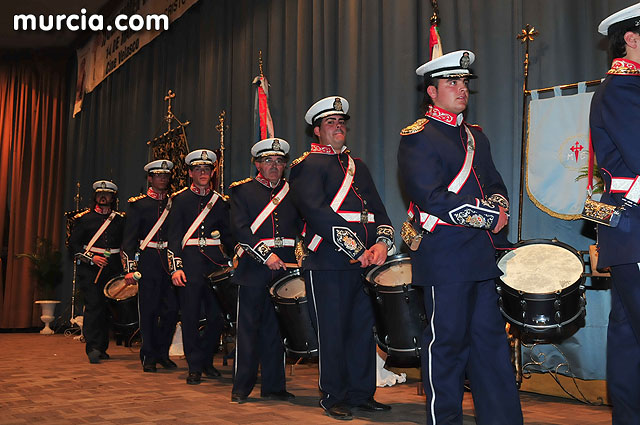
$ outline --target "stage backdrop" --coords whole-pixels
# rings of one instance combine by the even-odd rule
[[[181,120],[191,120],[188,132],[190,148],[218,148],[217,115],[225,108],[230,128],[226,134],[226,181],[230,182],[250,175],[251,122],[253,106],[251,81],[258,71],[258,51],[263,50],[264,72],[270,83],[270,106],[277,135],[291,142],[293,159],[308,149],[311,140],[302,116],[308,107],[320,97],[337,94],[345,96],[351,104],[348,143],[354,154],[367,162],[396,229],[404,219],[407,203],[398,184],[396,158],[400,129],[416,120],[422,96],[414,69],[427,60],[428,20],[432,12],[429,0],[318,0],[200,0],[169,28],[118,69],[84,99],[83,110],[69,122],[65,205],[72,210],[75,183],[80,181],[85,205],[90,199],[90,183],[99,178],[112,178],[120,187],[121,204],[146,188],[142,167],[148,158],[145,142],[165,129],[162,119],[167,110],[163,98],[169,88],[175,92],[174,111]],[[495,161],[510,191],[512,202],[511,218],[516,218],[520,164],[523,47],[516,37],[525,24],[531,24],[541,33],[531,45],[530,87],[537,88],[601,78],[609,67],[605,42],[595,29],[601,19],[633,2],[629,0],[537,0],[449,0],[440,2],[441,34],[445,52],[468,47],[478,55],[473,68],[480,78],[471,82],[472,93],[467,120],[481,125],[491,141]],[[606,291],[590,290],[586,328],[577,335],[585,355],[576,373],[585,378],[604,378],[604,345],[609,297]],[[523,238],[557,238],[581,250],[593,240],[583,235],[583,222],[559,220],[540,211],[525,196]],[[510,226],[511,241],[515,240],[516,222]],[[69,299],[70,283],[63,296]],[[75,72],[69,85],[75,88]]]

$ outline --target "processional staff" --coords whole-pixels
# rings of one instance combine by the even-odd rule
[[[225,189],[224,180],[224,150],[225,152],[224,135],[226,126],[224,120],[225,122],[226,111],[223,109],[218,118],[220,123],[216,126],[216,130],[220,133],[220,156],[218,169],[219,171],[219,180],[220,182],[219,191],[221,195],[224,195],[224,187]]]

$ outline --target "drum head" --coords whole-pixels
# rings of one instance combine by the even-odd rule
[[[124,276],[117,276],[109,281],[104,288],[104,295],[108,298],[118,301],[128,299],[133,297],[138,294],[138,284],[136,283],[132,285],[127,285]]]
[[[366,276],[367,281],[373,284],[383,286],[400,286],[404,284],[410,284],[412,280],[412,274],[410,258],[405,254],[391,256],[384,264],[373,269]]]
[[[516,290],[528,293],[536,294],[551,293],[563,290],[576,282],[580,279],[584,269],[583,263],[576,253],[568,248],[552,243],[531,243],[519,247],[508,252],[500,258],[497,265],[504,274],[500,279],[507,285]]]
[[[209,280],[213,283],[217,283],[228,279],[234,275],[235,269],[231,266],[225,266],[220,269],[215,271],[208,276]]]
[[[303,298],[306,296],[305,283],[303,276],[295,276],[290,279],[283,282],[276,287],[274,291],[276,296],[280,298],[290,299]]]

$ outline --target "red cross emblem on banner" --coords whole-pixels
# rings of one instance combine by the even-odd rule
[[[584,148],[582,145],[581,146],[577,140],[575,143],[570,149],[574,153],[576,162],[577,163],[579,158],[579,154]]]

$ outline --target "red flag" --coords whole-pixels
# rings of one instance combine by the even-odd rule
[[[256,86],[256,90],[254,104],[254,142],[268,138],[274,137],[274,127],[268,103],[268,89],[269,85],[266,77],[261,75],[254,78],[253,83]]]
[[[439,33],[439,29],[436,24],[432,24],[430,28],[429,46],[429,50],[431,55],[430,60],[432,60],[442,56],[442,45]]]

